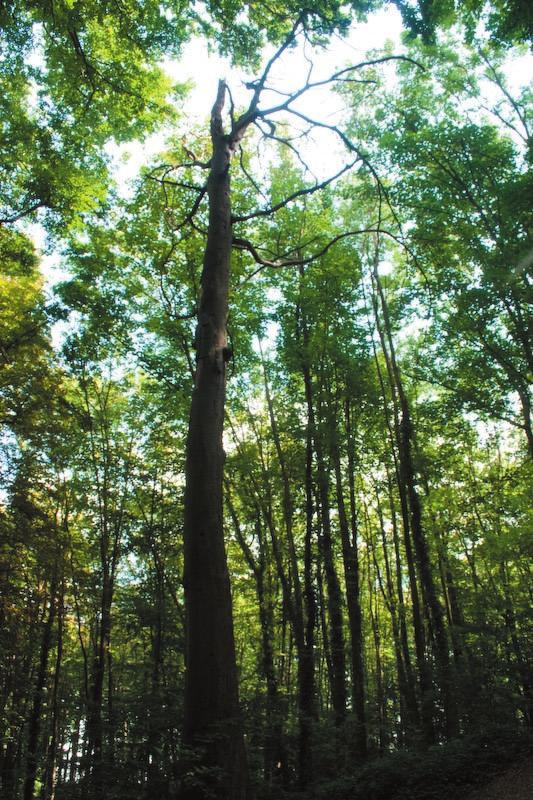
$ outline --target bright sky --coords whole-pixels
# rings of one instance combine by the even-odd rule
[[[309,63],[304,56],[313,57],[313,80],[329,77],[336,69],[364,60],[369,50],[381,50],[387,42],[392,42],[392,52],[402,54],[401,35],[403,29],[400,12],[390,5],[372,14],[367,22],[354,25],[346,39],[337,35],[332,38],[327,48],[302,51],[302,47],[286,52],[272,71],[269,84],[283,91],[292,91],[299,88],[305,83],[308,73]],[[245,89],[243,82],[257,76],[245,73],[232,67],[229,61],[209,52],[206,42],[196,38],[186,45],[181,59],[167,61],[164,66],[171,78],[180,83],[189,83],[192,88],[186,99],[184,110],[187,126],[196,127],[206,124],[216,93],[218,80],[222,78],[227,80],[237,107],[247,107],[251,93]],[[118,146],[111,144],[106,148],[113,161],[119,184],[127,195],[129,182],[136,177],[140,166],[148,161],[164,148],[164,134],[156,134],[144,142]],[[302,145],[306,161],[320,180],[338,171],[345,161],[346,155],[340,142],[333,136],[322,131],[317,133]],[[342,110],[340,98],[330,88],[325,87],[307,92],[295,106],[299,111],[327,123],[339,121]],[[506,74],[512,91],[525,84],[533,82],[533,57],[528,54],[517,58],[506,66]],[[261,106],[279,101],[279,95],[265,94]],[[387,71],[390,79],[394,81],[394,64]],[[501,98],[494,89],[494,102]],[[487,96],[491,96],[491,88],[487,87]]]
[[[192,88],[186,100],[187,123],[193,127],[205,124],[216,95],[218,79],[226,79],[238,107],[246,107],[251,95],[242,84],[255,77],[231,66],[230,61],[210,52],[204,40],[196,39],[185,45],[182,59],[166,62],[165,67],[171,78],[180,83],[190,82]],[[306,51],[308,56],[312,56],[314,66],[312,79],[317,80],[328,77],[338,68],[363,60],[369,49],[381,49],[389,39],[397,52],[401,52],[400,38],[402,30],[401,16],[395,7],[390,7],[372,15],[368,22],[354,26],[346,39],[335,35],[327,48]],[[163,148],[163,135],[155,135],[143,144],[136,143],[119,147],[112,145],[107,150],[113,156],[123,186],[137,174],[140,165]],[[291,91],[299,88],[306,83],[309,65],[302,53],[302,47],[285,53],[272,72],[269,84],[283,91]],[[311,142],[306,146],[307,160],[317,175],[323,178],[337,171],[340,166],[337,143],[331,136],[317,134],[314,146]],[[330,89],[325,87],[308,92],[295,107],[304,113],[329,123],[338,118],[341,109],[340,100]],[[279,95],[266,95],[261,105],[279,103]]]

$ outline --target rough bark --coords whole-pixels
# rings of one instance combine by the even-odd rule
[[[247,795],[247,767],[239,706],[231,595],[224,540],[223,519],[223,430],[226,380],[228,296],[231,244],[232,240],[229,173],[231,154],[230,140],[223,131],[222,114],[226,89],[224,82],[220,82],[211,118],[212,157],[208,182],[209,214],[208,232],[203,266],[196,338],[196,369],[187,440],[184,536],[184,579],[187,640],[183,738],[185,745],[197,759],[185,767],[180,790],[181,798],[204,798],[214,791],[218,797],[230,800],[243,800]],[[192,775],[195,765],[204,768],[203,781]]]

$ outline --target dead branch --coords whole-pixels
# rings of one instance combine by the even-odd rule
[[[298,190],[277,203],[267,208],[258,210],[245,215],[240,215],[232,216],[232,223],[242,222],[261,217],[268,216],[285,207],[295,200],[301,197],[311,195],[325,188],[338,178],[350,170],[359,159],[358,158],[346,165],[334,175],[327,179],[310,187],[308,187]]]
[[[263,258],[260,254],[257,249],[249,240],[238,237],[234,237],[232,243],[235,248],[248,251],[259,265],[259,268],[246,277],[243,282],[246,282],[250,280],[263,269],[267,267],[276,269],[297,266],[304,266],[317,260],[328,252],[329,249],[338,242],[346,238],[367,233],[374,233],[379,230],[375,227],[371,227],[344,232],[330,239],[320,250],[305,258],[298,258],[280,259],[275,261]]]

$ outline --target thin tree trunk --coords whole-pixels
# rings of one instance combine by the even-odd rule
[[[293,505],[290,479],[281,443],[273,402],[271,397],[264,359],[261,351],[264,379],[265,393],[271,426],[271,430],[281,471],[283,490],[283,500],[282,504],[290,561],[293,590],[293,602],[296,624],[294,630],[298,656],[299,716],[299,784],[302,789],[312,781],[312,755],[311,742],[313,721],[316,715],[314,693],[314,631],[316,614],[314,594],[311,577],[312,499],[312,490],[309,486],[309,476],[308,471],[312,469],[312,432],[308,420],[306,451],[306,535],[304,549],[305,613],[293,532]]]
[[[411,525],[406,487],[402,479],[401,468],[396,450],[400,445],[400,424],[396,389],[392,367],[384,335],[379,323],[377,301],[373,295],[374,318],[382,347],[391,392],[394,426],[390,423],[387,408],[387,396],[376,350],[374,349],[374,357],[383,400],[385,417],[389,431],[391,450],[394,463],[396,483],[399,497],[403,531],[403,537],[411,598],[415,651],[420,691],[422,738],[426,745],[433,744],[435,737],[433,718],[434,714],[434,704],[431,669],[426,656],[426,639],[421,611],[415,563],[412,549],[410,529]],[[409,664],[409,652],[407,642],[405,613],[402,615],[402,643],[405,664]],[[397,565],[398,595],[402,598],[401,577],[398,537],[395,530],[395,545]],[[391,482],[388,475],[391,511],[394,515],[394,502],[392,497]]]
[[[383,596],[390,613],[397,668],[398,681],[402,711],[401,720],[404,735],[410,733],[417,725],[419,721],[415,689],[410,664],[407,640],[405,638],[405,652],[402,647],[402,639],[401,626],[398,620],[397,600],[394,589],[394,585],[386,537],[384,518],[378,491],[376,487],[376,502],[381,535],[382,548],[385,570],[387,591],[382,590]],[[409,669],[404,662],[406,651]]]
[[[313,462],[312,431],[308,418],[306,429],[305,498],[306,523],[304,550],[304,597],[306,621],[305,626],[305,645],[299,661],[300,710],[299,729],[299,785],[302,790],[313,780],[312,739],[313,725],[317,718],[315,672],[315,631],[317,619],[315,588],[313,578],[313,520],[314,512],[312,466]]]
[[[161,733],[160,727],[154,718],[161,703],[161,676],[163,657],[163,628],[164,590],[164,573],[157,557],[152,536],[152,550],[154,566],[153,571],[156,598],[154,628],[152,632],[152,647],[151,656],[152,664],[150,686],[151,706],[147,724],[147,739],[146,790],[147,800],[165,792],[165,785],[161,775],[160,758]],[[153,514],[151,514],[150,520],[153,521]]]
[[[320,512],[321,530],[320,541],[327,587],[330,634],[331,680],[331,696],[336,725],[343,725],[346,713],[346,681],[345,652],[341,592],[335,564],[330,516],[329,487],[329,478],[325,463],[321,433],[318,429],[315,416],[313,400],[313,391],[310,367],[307,360],[308,340],[308,332],[304,313],[302,315],[302,337],[306,354],[302,360],[302,369],[306,398],[308,421],[312,434],[316,459],[316,480],[319,499],[318,507]]]
[[[41,721],[43,698],[47,674],[48,660],[52,644],[52,634],[56,611],[57,579],[55,573],[50,588],[49,610],[47,619],[44,626],[39,661],[34,690],[32,708],[28,724],[28,737],[26,763],[26,774],[23,792],[23,800],[33,800],[38,762],[38,748],[41,729]]]
[[[528,449],[530,457],[533,458],[533,436],[532,417],[531,400],[529,392],[529,387],[525,386],[518,389],[523,420],[523,425],[528,445]]]
[[[320,506],[322,526],[321,537],[321,543],[328,598],[328,609],[330,633],[330,648],[332,671],[331,676],[332,680],[331,693],[336,725],[340,725],[345,721],[346,707],[345,651],[344,640],[342,607],[340,586],[335,564],[330,517],[329,494],[329,480],[322,458],[321,448],[317,450],[317,479],[320,498]]]
[[[410,512],[411,531],[425,604],[428,610],[434,634],[441,681],[442,698],[447,736],[451,738],[459,733],[457,708],[453,694],[453,685],[448,648],[448,639],[444,622],[443,610],[437,596],[431,566],[428,542],[423,528],[421,504],[416,487],[416,481],[412,453],[412,444],[414,436],[409,405],[396,359],[387,304],[378,272],[377,257],[374,263],[373,278],[379,298],[388,349],[385,343],[385,337],[381,338],[384,352],[390,361],[392,380],[398,395],[401,415],[398,446],[401,480],[406,488]],[[379,315],[376,308],[376,326],[380,329]]]
[[[100,610],[100,622],[95,649],[91,683],[89,695],[89,710],[87,724],[87,735],[86,772],[92,792],[98,798],[103,791],[104,781],[102,702],[107,660],[110,645],[111,625],[111,611],[113,595],[113,589],[107,555],[103,557],[103,580]],[[107,550],[107,542],[105,538],[101,548]]]
[[[352,685],[352,706],[355,719],[355,752],[360,759],[367,755],[367,744],[363,656],[362,617],[360,600],[359,569],[357,546],[357,524],[355,504],[355,492],[353,488],[354,499],[352,513],[351,536],[347,515],[343,490],[340,454],[335,420],[331,421],[331,446],[335,477],[336,497],[342,548],[351,649]],[[353,453],[348,460],[349,480],[354,482],[354,460]],[[350,428],[348,404],[346,421],[349,433]],[[352,445],[348,441],[348,449],[352,451]]]
[[[259,507],[256,511],[255,528],[256,540],[259,544],[259,557],[255,557],[244,536],[239,519],[228,488],[226,496],[236,535],[246,560],[255,578],[261,634],[261,665],[266,684],[266,727],[264,751],[264,777],[267,784],[271,785],[273,776],[278,771],[286,780],[288,776],[287,758],[282,739],[283,735],[279,691],[274,662],[272,608],[267,596],[265,577],[267,561]]]
[[[369,538],[367,549],[367,579],[369,598],[369,612],[372,631],[373,635],[376,665],[376,703],[378,722],[378,744],[380,756],[385,752],[387,743],[386,728],[386,716],[381,649],[381,636],[379,628],[377,601],[377,596],[374,602],[374,596],[375,592],[373,588],[370,560],[370,550],[372,550],[379,584],[382,583],[381,577],[378,573],[378,566],[375,551],[375,546],[373,541]],[[371,532],[369,528],[367,536],[371,537]]]
[[[44,796],[45,800],[54,800],[57,780],[58,765],[57,763],[60,714],[59,693],[59,687],[63,650],[64,599],[64,583],[62,583],[61,592],[58,598],[57,621],[57,648],[51,699],[51,733],[48,747],[45,773]]]
[[[74,783],[79,774],[79,763],[78,752],[80,737],[81,720],[79,715],[78,715],[72,737],[72,743],[70,767],[68,777],[69,783]]]

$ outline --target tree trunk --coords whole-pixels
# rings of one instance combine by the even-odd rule
[[[402,430],[398,397],[398,390],[392,357],[389,352],[386,338],[380,323],[377,297],[373,292],[372,301],[376,328],[379,336],[388,376],[391,395],[394,426],[390,425],[387,409],[387,397],[376,350],[374,354],[380,386],[382,392],[385,414],[389,431],[401,512],[405,550],[412,606],[413,628],[416,659],[419,678],[422,732],[423,743],[429,745],[434,742],[435,734],[433,718],[434,714],[434,702],[432,684],[432,671],[426,656],[426,637],[424,629],[411,536],[411,517],[409,511],[409,495],[405,480],[405,469],[403,469],[405,450],[402,446]],[[374,270],[374,279],[377,273],[377,264]]]
[[[225,402],[228,296],[232,232],[229,188],[230,144],[223,131],[222,114],[226,87],[221,81],[211,117],[212,157],[208,181],[209,221],[203,268],[196,338],[196,370],[187,441],[184,535],[184,580],[187,632],[184,713],[184,743],[197,759],[189,765],[189,772],[195,765],[203,769],[190,779],[185,763],[180,792],[181,798],[205,798],[213,795],[230,800],[243,800],[247,795],[247,768],[239,706],[231,595],[224,540],[223,519],[223,474],[224,454],[222,440]]]
[[[100,610],[101,616],[99,629],[96,644],[89,697],[89,710],[87,724],[86,774],[92,794],[96,797],[101,796],[104,784],[102,703],[106,668],[110,643],[111,627],[111,611],[113,596],[113,588],[107,555],[103,559],[103,574],[102,593]],[[105,537],[102,546],[103,552],[107,553],[107,541]]]
[[[33,800],[38,760],[38,748],[41,725],[41,717],[44,691],[46,680],[49,654],[52,646],[52,634],[56,611],[56,601],[57,581],[54,575],[50,589],[49,613],[43,631],[38,669],[35,683],[32,708],[28,724],[28,738],[26,762],[26,774],[23,793],[23,800]]]
[[[399,556],[399,551],[395,518],[393,524],[393,530],[397,572],[400,572],[400,579],[397,583],[401,601],[396,599],[386,537],[384,519],[378,490],[376,487],[376,502],[380,529],[387,590],[383,594],[391,616],[393,639],[395,647],[398,681],[402,711],[401,712],[401,719],[404,736],[412,732],[417,726],[419,722],[415,688],[410,661],[406,631],[402,632],[402,626],[398,621],[398,605],[403,606],[403,590],[401,586],[401,574]],[[402,624],[405,630],[405,618]],[[401,641],[403,636],[406,641]]]
[[[302,316],[302,328],[305,353],[301,363],[305,389],[308,419],[314,445],[317,466],[316,479],[319,500],[318,505],[320,515],[321,531],[320,542],[327,587],[330,633],[331,683],[331,696],[336,725],[340,725],[344,722],[346,713],[346,701],[345,652],[341,593],[339,581],[335,566],[330,516],[329,487],[329,477],[324,458],[324,451],[321,433],[318,429],[314,411],[312,378],[307,356],[308,348],[308,332],[304,313]]]
[[[290,480],[280,438],[263,357],[261,352],[263,366],[265,393],[271,426],[271,430],[280,466],[283,489],[283,513],[289,551],[294,600],[293,601],[295,620],[294,628],[298,657],[299,745],[299,785],[303,790],[312,780],[312,749],[311,745],[313,721],[316,715],[315,704],[314,657],[314,630],[316,619],[315,601],[311,575],[312,555],[312,427],[308,416],[306,450],[306,534],[304,548],[304,598],[302,594],[293,531],[293,505]]]
[[[346,710],[345,647],[344,640],[342,607],[340,586],[335,564],[330,517],[329,494],[329,478],[322,457],[321,448],[317,448],[317,440],[315,440],[318,461],[317,474],[322,528],[321,543],[327,589],[330,636],[330,646],[332,670],[332,684],[331,688],[332,702],[336,724],[340,725],[344,722]]]
[[[81,719],[79,714],[76,721],[76,725],[72,734],[72,744],[70,762],[70,766],[68,776],[69,783],[74,783],[79,775],[79,762],[78,751],[80,739],[80,735]]]
[[[363,650],[362,621],[359,578],[359,564],[357,546],[357,512],[355,502],[355,463],[351,438],[349,401],[347,399],[346,420],[348,440],[348,468],[350,489],[351,525],[349,527],[343,491],[340,456],[335,419],[331,423],[331,444],[334,467],[337,504],[341,537],[351,649],[352,685],[352,707],[355,718],[355,749],[357,757],[364,758],[367,753],[367,745]]]
[[[266,685],[266,711],[263,768],[265,782],[271,787],[273,776],[278,772],[287,782],[288,776],[288,764],[283,739],[283,731],[278,684],[274,662],[272,605],[267,595],[267,588],[265,581],[267,566],[267,555],[261,521],[260,509],[256,507],[256,517],[254,523],[257,541],[259,545],[259,556],[255,557],[244,536],[239,519],[228,488],[226,496],[235,531],[244,556],[254,576],[256,588],[261,636],[261,666]]]
[[[386,720],[386,707],[383,680],[383,670],[381,650],[381,634],[379,628],[377,600],[374,596],[375,592],[373,586],[370,558],[370,550],[372,550],[376,569],[376,576],[381,587],[382,582],[375,553],[375,545],[371,538],[371,532],[369,528],[366,556],[367,560],[367,579],[369,599],[369,614],[373,636],[376,665],[376,707],[378,723],[378,745],[380,756],[385,753],[387,745]]]
[[[45,774],[44,796],[45,800],[54,800],[58,767],[57,762],[60,713],[59,692],[59,685],[62,662],[63,646],[64,602],[64,582],[61,587],[61,592],[58,598],[57,623],[57,647],[51,701],[51,733],[48,747]]]
[[[409,404],[404,388],[396,358],[387,304],[379,276],[376,259],[374,266],[373,277],[379,297],[388,347],[388,356],[390,360],[392,379],[398,396],[401,416],[398,444],[400,475],[402,483],[406,489],[410,513],[410,523],[413,542],[424,600],[435,636],[436,652],[441,681],[442,701],[444,710],[446,733],[449,738],[457,735],[459,729],[456,703],[453,696],[452,673],[448,649],[448,639],[444,622],[443,610],[437,595],[432,572],[428,541],[423,527],[421,503],[416,486],[416,479],[412,453],[412,446],[414,435]],[[376,308],[376,324],[380,327]]]
[[[299,726],[299,783],[301,790],[313,780],[312,737],[313,727],[317,715],[316,702],[315,667],[315,631],[317,616],[315,589],[313,578],[313,519],[314,513],[312,467],[313,456],[312,445],[312,432],[308,419],[306,431],[305,503],[306,515],[306,527],[304,549],[304,583],[305,621],[305,643],[299,662],[299,707],[300,711]]]

